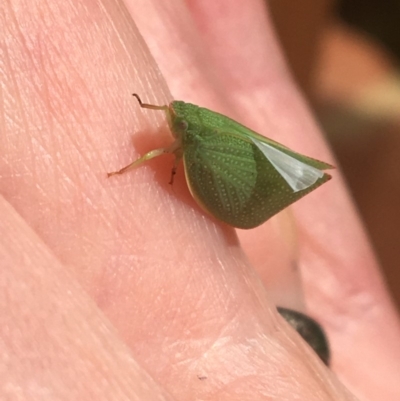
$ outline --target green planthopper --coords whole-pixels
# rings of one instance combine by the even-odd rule
[[[327,163],[301,155],[274,141],[258,134],[237,122],[219,113],[182,101],[173,101],[168,105],[161,106],[143,103],[138,95],[134,94],[142,108],[164,111],[171,131],[175,140],[169,147],[152,150],[119,171],[108,173],[108,176],[124,173],[126,170],[137,167],[146,161],[166,153],[174,153],[175,162],[172,172],[171,184],[178,163],[182,158],[188,186],[193,197],[201,207],[216,218],[234,227],[248,229],[258,226],[280,211],[332,178],[324,170],[334,168]]]

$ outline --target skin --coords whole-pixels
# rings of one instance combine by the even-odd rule
[[[107,179],[106,172],[115,170],[152,148],[166,146],[172,141],[162,113],[140,109],[130,94],[137,91],[148,103],[165,104],[175,97],[222,112],[302,153],[335,164],[312,117],[287,72],[262,1],[243,2],[242,9],[228,1],[215,2],[188,2],[132,1],[122,5],[113,1],[5,2],[0,19],[3,57],[0,153],[0,233],[0,354],[1,362],[0,399],[74,400],[105,400],[201,399],[210,400],[354,400],[353,394],[365,401],[398,399],[398,373],[400,369],[399,322],[382,281],[377,263],[337,170],[333,180],[255,230],[238,232],[206,215],[192,200],[185,183],[182,167],[178,169],[173,188],[168,185],[172,157],[159,158],[131,173]],[[308,313],[321,322],[331,342],[332,370],[328,370],[275,311],[274,303],[302,310],[306,301]],[[303,290],[297,273],[301,268]]]

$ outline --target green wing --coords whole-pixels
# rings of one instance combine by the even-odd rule
[[[329,175],[324,173],[314,184],[302,190],[295,191],[276,169],[273,165],[255,145],[250,143],[220,132],[213,138],[209,137],[196,146],[190,146],[185,149],[184,156],[185,173],[190,190],[193,196],[205,210],[217,218],[232,226],[246,229],[258,226],[277,213],[330,179]]]

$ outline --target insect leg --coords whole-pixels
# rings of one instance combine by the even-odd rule
[[[166,105],[158,106],[160,105],[154,105],[146,103],[143,103],[141,99],[138,94],[134,93],[131,95],[134,96],[138,101],[141,108],[146,108],[156,110],[161,110],[168,111],[168,106]]]
[[[117,171],[113,172],[107,173],[107,176],[110,177],[117,174],[122,174],[127,171],[127,170],[132,169],[137,167],[146,161],[159,156],[165,153],[169,153],[167,148],[161,148],[159,149],[155,149],[151,151],[150,151],[138,159],[134,161],[128,165]]]

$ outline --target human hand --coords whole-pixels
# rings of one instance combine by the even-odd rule
[[[156,399],[170,398],[181,399],[264,399],[353,400],[334,373],[363,400],[395,399],[399,366],[399,324],[379,275],[377,264],[337,172],[333,180],[293,206],[292,210],[276,216],[258,229],[238,232],[241,247],[234,230],[212,219],[196,206],[187,189],[182,169],[178,169],[173,189],[168,184],[173,159],[159,158],[129,174],[107,180],[106,173],[122,166],[143,152],[171,141],[162,113],[141,110],[130,94],[137,91],[148,102],[162,104],[172,99],[168,87],[176,99],[190,101],[226,114],[293,149],[328,162],[332,161],[316,126],[288,76],[261,2],[246,2],[240,7],[229,2],[191,3],[131,1],[127,6],[165,78],[165,83],[126,11],[112,2],[63,2],[48,4],[38,0],[21,7],[4,6],[4,34],[3,114],[0,175],[3,245],[1,351],[5,370],[1,397],[11,399]],[[275,311],[274,303],[302,309],[302,291],[294,269],[301,269],[308,309],[326,330],[332,347],[332,374]]]

